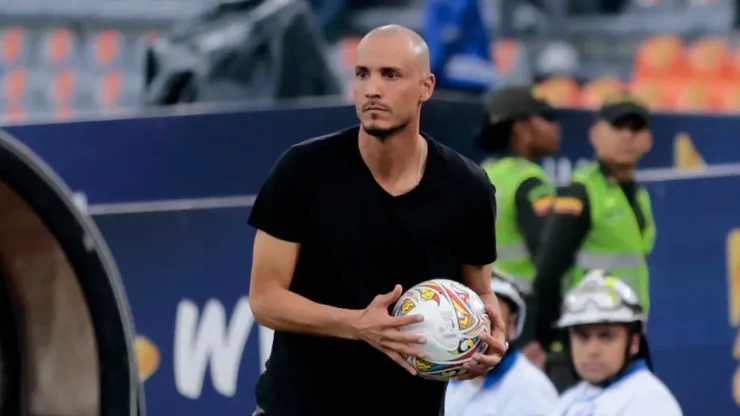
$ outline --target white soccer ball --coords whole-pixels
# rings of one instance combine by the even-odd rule
[[[403,331],[426,337],[426,343],[412,345],[426,354],[424,359],[408,356],[403,357],[415,367],[422,378],[445,381],[467,372],[463,365],[472,359],[473,353],[486,351],[487,345],[479,339],[482,333],[490,333],[491,321],[479,296],[469,288],[459,283],[446,279],[433,279],[417,285],[406,291],[397,302],[393,310],[393,316],[414,315],[424,315],[424,321],[401,328]]]

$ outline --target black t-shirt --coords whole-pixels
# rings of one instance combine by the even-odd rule
[[[471,161],[426,136],[429,150],[424,174],[418,186],[406,194],[393,197],[377,183],[361,157],[358,145],[358,126],[331,135],[309,140],[293,146],[281,156],[260,192],[251,211],[250,225],[280,239],[301,243],[301,248],[290,290],[315,302],[342,308],[363,309],[379,294],[388,293],[398,283],[405,289],[431,278],[442,277],[461,281],[461,264],[484,265],[495,261],[495,191],[485,173]],[[364,342],[276,331],[270,359],[256,389],[258,403],[270,416],[319,415],[439,415],[446,383],[413,377],[386,356]]]

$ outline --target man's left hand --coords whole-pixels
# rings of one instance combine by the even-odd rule
[[[491,330],[490,334],[484,333],[480,335],[480,339],[488,345],[487,350],[483,353],[477,353],[473,355],[472,360],[464,365],[468,372],[455,378],[457,380],[469,380],[484,375],[498,364],[509,347],[505,335],[505,326],[499,312],[497,302],[494,306],[487,302],[485,305],[486,311],[491,321]]]

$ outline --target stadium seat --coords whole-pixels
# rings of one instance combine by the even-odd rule
[[[675,98],[673,110],[687,112],[710,112],[716,110],[716,102],[713,98],[710,84],[698,80],[677,84],[675,84],[673,93]]]
[[[0,85],[2,89],[2,101],[5,103],[17,104],[23,101],[26,96],[28,81],[28,74],[26,69],[22,67],[17,67],[3,73]]]
[[[718,82],[710,86],[710,88],[712,99],[715,104],[715,109],[720,112],[733,113],[740,113],[740,83],[734,82]]]
[[[72,59],[76,57],[79,44],[79,40],[73,31],[67,28],[54,28],[49,31],[43,36],[41,44],[42,60],[46,65],[55,66],[60,66],[69,64]]]
[[[590,81],[584,85],[581,91],[581,105],[585,108],[598,108],[606,97],[617,94],[624,91],[625,89],[622,82],[616,78],[612,77],[602,77]]]
[[[695,80],[699,79],[707,81],[714,81],[718,79],[729,79],[732,75],[732,56],[731,51],[725,39],[717,37],[709,37],[697,41],[687,47],[686,60],[688,72],[688,76]]]
[[[633,77],[638,80],[647,79],[663,79],[680,77],[685,75],[685,49],[682,41],[678,36],[672,35],[658,35],[647,39],[641,44],[636,53],[633,72]]]
[[[549,102],[554,106],[559,107],[578,107],[580,102],[580,88],[577,82],[572,77],[551,77],[539,83],[536,90],[538,94]]]
[[[637,80],[629,83],[628,90],[631,94],[645,102],[652,110],[671,110],[675,106],[674,95],[670,93],[671,86],[676,84],[653,80]]]
[[[96,103],[103,109],[114,109],[119,107],[122,103],[124,79],[122,73],[115,71],[100,76]]]
[[[353,67],[355,63],[356,52],[360,39],[359,37],[351,37],[343,39],[345,40],[342,43],[342,63],[344,67],[348,69]]]
[[[0,42],[2,42],[2,54],[0,55],[2,65],[9,65],[17,64],[24,58],[27,49],[26,45],[27,41],[27,31],[20,27],[12,26],[10,27],[5,27],[0,34]]]
[[[124,39],[121,33],[116,30],[110,29],[106,29],[98,32],[92,35],[89,51],[91,59],[95,66],[100,67],[108,67],[119,64],[124,46]]]

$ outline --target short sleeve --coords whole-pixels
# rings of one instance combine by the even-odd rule
[[[496,211],[496,205],[495,188],[486,175],[481,171],[480,185],[475,187],[471,198],[470,215],[463,239],[463,263],[468,265],[479,266],[490,264],[494,262],[497,256],[496,251],[495,223]]]
[[[296,147],[291,147],[277,161],[259,192],[253,205],[248,221],[249,225],[279,239],[292,242],[301,242],[304,237],[305,219],[301,205],[305,200],[301,195],[305,191],[301,184],[301,175],[305,173],[301,163],[299,151]]]

